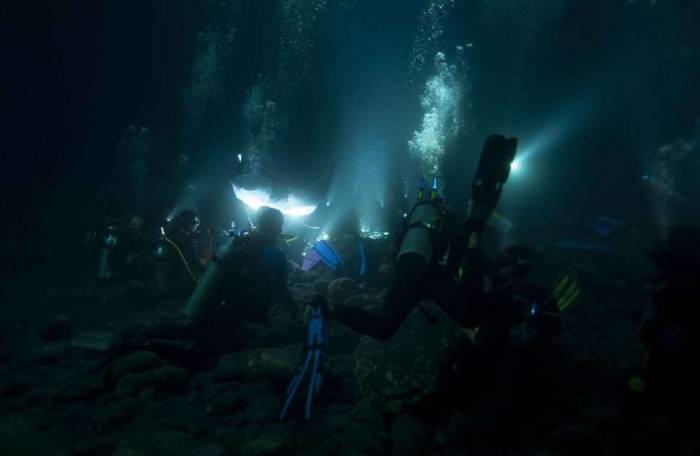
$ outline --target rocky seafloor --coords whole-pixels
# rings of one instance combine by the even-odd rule
[[[291,419],[281,423],[277,418],[287,385],[295,372],[305,332],[304,324],[292,321],[279,309],[273,308],[266,326],[244,322],[237,330],[235,347],[205,355],[192,340],[155,340],[138,347],[122,347],[119,334],[150,319],[176,315],[181,302],[155,300],[147,284],[134,281],[90,291],[78,289],[60,299],[75,303],[71,312],[43,318],[37,325],[19,328],[21,310],[2,325],[24,334],[24,344],[12,343],[9,330],[0,349],[0,455],[123,455],[426,454],[600,454],[661,449],[667,452],[692,454],[698,446],[677,437],[669,420],[640,413],[626,380],[639,370],[644,350],[637,337],[637,325],[648,304],[643,284],[644,266],[620,268],[619,258],[609,256],[550,254],[535,280],[547,282],[563,271],[575,275],[584,293],[563,318],[563,338],[557,356],[544,365],[528,365],[513,359],[486,360],[473,348],[472,333],[454,326],[432,303],[425,304],[438,321],[430,325],[417,309],[387,343],[364,337],[336,323],[330,324],[326,381],[310,420]],[[381,286],[366,286],[344,279],[334,282],[328,271],[318,270],[290,275],[292,293],[299,302],[309,302],[314,293],[325,289],[363,305],[377,305],[384,290]]]

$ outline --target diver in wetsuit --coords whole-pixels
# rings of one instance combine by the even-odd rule
[[[312,405],[323,381],[322,363],[326,355],[326,318],[334,319],[355,330],[379,340],[389,339],[424,296],[430,296],[441,309],[459,325],[472,328],[479,326],[480,342],[487,354],[509,353],[510,331],[517,326],[534,327],[527,341],[531,348],[557,334],[559,325],[556,303],[549,292],[534,286],[525,281],[532,267],[532,251],[521,246],[509,248],[493,263],[484,262],[480,247],[480,236],[488,218],[495,207],[508,176],[518,140],[492,135],[486,140],[473,186],[466,225],[461,227],[454,212],[439,197],[436,180],[429,194],[422,183],[416,203],[397,232],[395,247],[395,275],[380,311],[371,311],[359,306],[330,302],[319,296],[312,302],[306,342],[300,366],[289,387],[280,418],[284,419],[303,402],[303,416],[308,420]],[[423,309],[427,318],[435,318]],[[544,320],[538,315],[549,315]],[[488,357],[497,361],[497,355]]]
[[[427,262],[420,258],[414,257],[395,262],[395,277],[387,292],[382,308],[379,312],[374,312],[355,306],[345,305],[341,303],[329,303],[330,317],[357,331],[371,336],[379,340],[386,340],[394,333],[423,296],[430,295],[443,310],[447,310],[451,300],[459,297],[460,289],[456,276],[458,271],[457,264],[459,246],[462,242],[455,215],[438,199],[424,203],[433,207],[436,215],[435,224],[435,234],[426,234],[435,238],[430,261]],[[448,262],[440,261],[447,254]],[[399,230],[406,231],[406,225]]]
[[[263,208],[260,213],[256,230],[234,238],[219,253],[215,255],[185,307],[185,315],[196,324],[207,321],[212,322],[218,321],[229,328],[246,318],[256,322],[264,321],[273,297],[295,318],[297,314],[298,308],[290,293],[287,282],[287,257],[277,245],[281,235],[284,219],[281,211],[270,208]]]
[[[240,323],[245,319],[257,323],[264,323],[274,298],[287,310],[293,319],[297,317],[298,307],[291,295],[287,282],[287,257],[277,245],[281,234],[284,220],[280,211],[269,208],[261,208],[257,229],[249,233],[234,237],[211,260],[186,304],[182,315],[149,325],[139,336],[144,339],[159,339],[188,338],[205,339],[211,348],[225,347]]]
[[[488,314],[498,307],[490,303],[501,293],[508,291],[507,300],[512,300],[513,294],[511,289],[503,288],[487,293],[485,283],[489,274],[489,267],[483,258],[480,248],[480,237],[487,220],[499,200],[503,185],[507,180],[517,146],[517,139],[494,135],[488,138],[484,145],[476,176],[473,181],[466,226],[460,227],[454,214],[437,195],[436,188],[427,199],[423,191],[419,192],[419,199],[408,217],[404,228],[399,230],[395,278],[388,291],[381,310],[376,312],[340,303],[329,303],[330,316],[357,331],[383,341],[392,336],[422,297],[429,295],[440,308],[458,324],[464,327],[475,327],[488,319]]]

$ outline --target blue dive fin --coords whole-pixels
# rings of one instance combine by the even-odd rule
[[[367,268],[366,260],[366,256],[365,251],[364,244],[362,240],[360,240],[359,243],[360,265],[360,270],[359,272],[360,276],[364,276],[366,272],[366,266]]]
[[[343,264],[342,258],[328,242],[322,240],[315,243],[313,248],[314,248],[323,262],[333,271],[337,271]]]
[[[327,344],[326,322],[323,308],[318,306],[312,310],[308,325],[307,338],[299,371],[292,380],[287,390],[285,401],[279,417],[282,421],[294,410],[303,409],[304,418],[308,420],[311,414],[311,409],[315,398],[320,392],[323,382],[322,364],[325,359]],[[305,394],[299,394],[299,390],[305,390]]]

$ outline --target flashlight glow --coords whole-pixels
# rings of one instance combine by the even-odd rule
[[[519,160],[515,160],[510,164],[510,168],[512,172],[517,172],[521,167],[521,163]]]

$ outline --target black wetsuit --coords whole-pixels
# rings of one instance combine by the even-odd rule
[[[255,234],[235,241],[243,243],[237,253],[242,263],[238,273],[232,277],[227,286],[225,299],[238,315],[238,319],[245,317],[257,322],[265,321],[273,297],[295,318],[298,308],[290,293],[287,280],[288,274],[288,261],[286,255],[275,243]]]
[[[409,267],[403,270],[397,264],[397,271],[380,310],[375,312],[363,308],[335,303],[331,312],[332,317],[355,330],[379,340],[385,340],[391,337],[422,298],[428,296],[458,325],[468,328],[479,326],[501,343],[507,343],[509,330],[522,321],[524,316],[534,307],[532,323],[536,332],[544,334],[558,334],[560,322],[558,317],[552,315],[557,313],[556,304],[548,289],[525,282],[520,282],[516,285],[506,283],[484,258],[478,246],[468,248],[465,233],[480,233],[480,227],[468,224],[466,229],[456,222],[454,215],[449,214],[446,220],[446,228],[441,238],[436,241],[434,258],[441,259],[447,254],[447,260],[444,265],[435,260],[426,273],[415,274]],[[490,289],[486,290],[486,278],[492,283]]]
[[[440,237],[435,241],[433,261],[427,272],[417,273],[410,268],[398,264],[394,279],[388,290],[381,309],[377,312],[336,302],[332,307],[331,316],[352,329],[371,336],[379,340],[385,340],[393,335],[420,300],[426,296],[431,297],[440,308],[459,324],[467,327],[474,326],[480,317],[480,310],[476,308],[468,308],[465,299],[466,294],[483,288],[483,274],[484,266],[479,251],[467,256],[469,281],[459,280],[458,273],[464,254],[464,231],[453,214],[448,213],[445,218],[445,227]],[[446,262],[440,262],[447,255]]]

